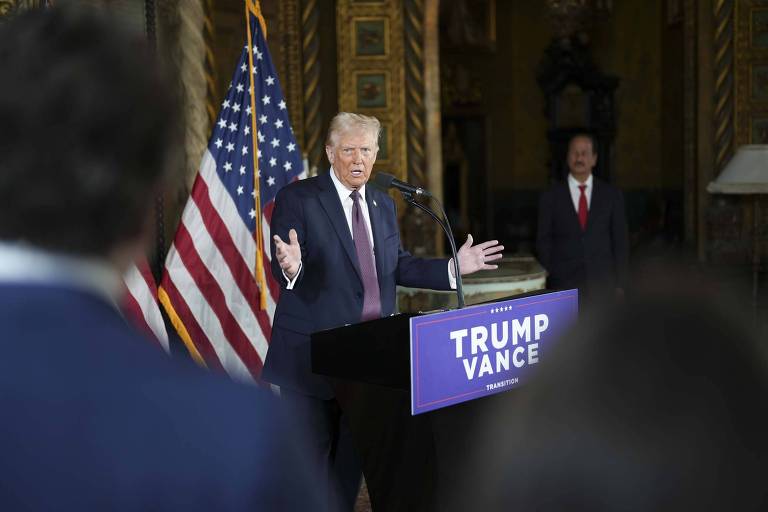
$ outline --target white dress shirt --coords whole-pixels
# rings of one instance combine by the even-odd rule
[[[89,291],[105,299],[116,307],[124,290],[124,283],[117,271],[106,261],[94,258],[86,258],[48,252],[22,242],[7,242],[0,242],[0,284],[24,284],[57,285]]]
[[[593,189],[593,178],[592,173],[584,183],[582,183],[575,179],[572,174],[568,173],[568,185],[575,210],[578,214],[578,206],[581,193],[579,186],[582,185],[586,185],[585,192],[588,210],[591,208],[591,197]]]

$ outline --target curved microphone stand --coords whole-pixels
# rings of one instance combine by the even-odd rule
[[[440,208],[442,214],[445,221],[441,220],[431,209],[415,200],[412,193],[401,191],[403,197],[405,201],[427,213],[431,217],[439,224],[445,233],[449,242],[453,259],[455,272],[458,309],[464,308],[465,306],[462,281],[455,242],[446,213],[441,203],[435,198],[433,198]]]

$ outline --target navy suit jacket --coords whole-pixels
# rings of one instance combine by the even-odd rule
[[[282,287],[274,318],[270,346],[262,375],[265,380],[307,395],[328,399],[334,395],[326,379],[311,372],[309,335],[313,332],[360,322],[363,304],[363,284],[352,237],[337,191],[328,172],[284,187],[277,195],[271,223],[271,235],[277,234],[286,242],[290,228],[297,230],[302,256],[302,269],[293,290],[287,290],[285,279],[275,257],[275,244],[272,240],[272,272]],[[447,259],[418,259],[402,249],[394,202],[386,193],[366,185],[366,198],[373,234],[375,258],[383,317],[396,312],[396,285],[446,290],[450,289]]]
[[[549,274],[549,287],[554,288],[577,288],[588,293],[613,291],[614,287],[624,287],[626,283],[628,255],[628,240],[626,216],[623,197],[619,189],[593,177],[593,189],[586,228],[582,231],[570,193],[567,182],[558,183],[542,193],[539,204],[537,250],[539,259]]]
[[[89,292],[57,286],[0,284],[0,491],[0,510],[312,510],[318,506],[317,493],[312,487],[310,463],[302,452],[303,440],[295,435],[277,400],[258,389],[245,387],[205,372],[186,361],[173,361],[155,344],[134,331],[111,305]]]

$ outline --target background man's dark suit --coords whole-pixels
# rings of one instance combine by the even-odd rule
[[[282,189],[277,195],[270,231],[287,240],[289,228],[296,229],[301,246],[302,269],[293,290],[285,290],[285,279],[275,257],[275,243],[272,243],[272,268],[274,276],[283,286],[275,314],[269,351],[262,376],[268,381],[297,392],[323,399],[333,398],[333,392],[325,379],[311,373],[309,336],[312,332],[359,322],[363,306],[363,286],[352,236],[329,172],[319,176],[294,183]],[[396,310],[396,285],[449,290],[448,259],[423,259],[414,257],[401,248],[394,202],[388,195],[369,185],[364,188],[373,234],[376,267],[380,291],[382,316],[388,316]]]
[[[587,295],[611,291],[617,288],[623,288],[626,280],[628,255],[628,237],[623,197],[620,190],[593,177],[594,186],[585,231],[581,228],[567,182],[556,184],[543,193],[539,202],[537,249],[539,259],[549,274],[549,288],[578,288]]]
[[[3,416],[0,422],[0,510],[311,510],[317,506],[318,493],[313,490],[313,472],[279,405],[270,395],[205,373],[190,363],[170,360],[156,345],[134,332],[111,304],[90,291],[58,285],[1,283],[0,288],[0,407]]]

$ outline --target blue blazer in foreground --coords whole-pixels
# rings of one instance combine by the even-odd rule
[[[108,510],[112,511],[159,510],[209,511],[242,510],[314,510],[318,505],[310,461],[304,459],[302,438],[271,395],[204,372],[187,361],[172,361],[156,344],[134,332],[111,305],[91,293],[57,286],[0,284],[0,505],[0,510]]]

